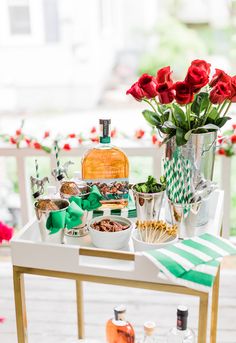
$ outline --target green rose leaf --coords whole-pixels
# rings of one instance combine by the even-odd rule
[[[149,110],[144,110],[142,113],[147,122],[153,126],[157,127],[161,122],[159,117],[156,113]]]
[[[202,92],[196,95],[194,100],[191,106],[191,111],[195,113],[195,114],[199,116],[201,113],[203,111],[208,107],[209,103],[209,94],[205,92]]]
[[[180,127],[182,127],[186,128],[187,123],[186,121],[186,117],[184,112],[178,105],[174,104],[173,105],[174,112],[173,115],[175,118],[177,122],[176,124]]]
[[[222,117],[217,119],[215,123],[219,128],[223,127],[227,121],[231,119],[231,117],[229,117],[225,116],[227,117]]]
[[[185,144],[186,144],[187,140],[185,138],[185,134],[186,132],[182,129],[178,127],[176,130],[176,142],[177,146],[181,146]]]

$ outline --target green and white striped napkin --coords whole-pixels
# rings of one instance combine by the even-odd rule
[[[166,248],[148,251],[143,254],[155,264],[163,273],[168,279],[177,284],[201,291],[208,292],[211,290],[221,261],[225,256],[236,255],[236,247],[227,240],[211,234],[205,233],[205,234],[189,239],[184,240],[176,244],[171,245]]]

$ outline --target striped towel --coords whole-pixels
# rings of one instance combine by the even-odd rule
[[[201,291],[208,292],[211,290],[221,261],[225,256],[236,255],[236,247],[227,240],[211,234],[205,233],[205,234],[189,239],[184,240],[176,244],[168,246],[169,247],[155,250],[152,250],[142,253],[157,266],[168,279],[177,284]]]

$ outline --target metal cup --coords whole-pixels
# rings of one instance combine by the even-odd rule
[[[177,225],[179,238],[194,237],[192,236],[198,235],[205,232],[205,226],[208,222],[209,218],[209,198],[194,203],[188,204],[177,204],[173,203],[170,199],[167,199],[166,214],[166,219],[169,223],[173,225]]]
[[[80,187],[78,185],[78,188],[81,192],[81,193],[80,193],[76,195],[72,195],[63,193],[60,191],[60,196],[63,198],[61,199],[66,199],[68,200],[73,196],[79,197],[83,199],[86,199],[90,193],[91,189],[91,187],[87,185],[86,186]],[[88,234],[88,230],[87,230],[86,226],[88,215],[88,211],[85,210],[83,215],[81,219],[82,221],[83,222],[79,225],[73,228],[74,230],[78,229],[78,233],[77,238],[78,236],[82,237],[86,234]],[[65,181],[62,183],[68,182],[72,182],[70,181]],[[82,193],[82,191],[84,191],[84,193]],[[84,230],[81,230],[82,229]]]
[[[165,191],[164,191],[157,193],[144,193],[138,192],[134,189],[136,185],[133,185],[132,188],[133,193],[137,212],[137,218],[140,220],[159,220],[160,216],[160,212],[162,207]]]
[[[59,208],[59,210],[41,210],[38,206],[40,200],[36,201],[34,205],[34,207],[39,227],[41,239],[44,242],[48,242],[60,244],[64,243],[64,228],[62,228],[57,233],[50,235],[49,231],[46,227],[47,220],[51,212],[56,212],[65,211],[68,207],[70,205],[68,200],[62,199],[53,199],[50,201],[53,201]],[[51,199],[43,199],[45,200],[49,200]]]

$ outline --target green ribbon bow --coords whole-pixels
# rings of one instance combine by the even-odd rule
[[[50,232],[50,234],[53,234],[64,228],[72,229],[82,223],[82,217],[85,211],[90,211],[95,209],[101,206],[100,199],[101,201],[102,197],[97,187],[98,186],[93,186],[90,193],[87,198],[88,199],[83,199],[77,196],[73,196],[69,199],[70,205],[66,209],[58,211],[51,211],[48,218],[46,223],[46,227]]]

